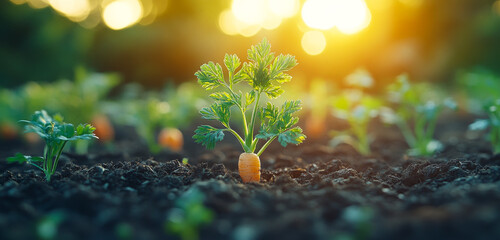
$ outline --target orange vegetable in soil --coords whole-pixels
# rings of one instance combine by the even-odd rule
[[[307,135],[312,138],[317,139],[325,135],[325,130],[326,132],[325,125],[325,121],[323,118],[319,118],[312,116],[306,120],[305,126]]]
[[[182,150],[184,141],[183,140],[183,135],[181,131],[175,128],[163,128],[158,137],[158,142],[161,146],[169,148],[170,150],[178,152],[178,151]]]
[[[18,134],[18,131],[16,127],[11,124],[7,123],[3,123],[0,128],[0,132],[1,138],[10,140],[16,138]]]
[[[260,159],[258,155],[254,153],[242,153],[239,158],[238,167],[240,176],[242,179],[244,183],[251,182],[259,182],[260,180],[260,170],[261,168]]]
[[[91,123],[96,129],[94,133],[99,139],[101,141],[105,142],[110,141],[114,139],[114,130],[112,125],[110,122],[108,117],[104,115],[97,115],[92,119]]]

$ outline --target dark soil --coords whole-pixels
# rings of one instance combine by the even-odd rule
[[[0,164],[0,239],[36,239],[40,237],[36,231],[51,218],[58,218],[56,239],[176,239],[165,230],[165,223],[177,200],[189,189],[197,189],[205,195],[204,205],[215,213],[213,221],[199,229],[201,239],[500,239],[500,156],[491,155],[489,144],[481,138],[465,132],[469,118],[459,122],[441,123],[437,136],[446,146],[443,152],[430,158],[405,156],[406,145],[396,129],[379,125],[373,128],[377,140],[372,144],[373,156],[363,157],[348,145],[329,147],[327,139],[309,140],[298,147],[283,148],[273,144],[261,158],[263,167],[261,183],[242,184],[237,172],[237,160],[241,150],[227,142],[212,151],[201,151],[201,147],[189,142],[186,148],[192,150],[179,154],[164,153],[149,158],[145,149],[110,153],[98,148],[89,155],[65,154],[57,172],[50,183],[46,183],[41,172],[28,166],[8,165],[3,160]],[[17,151],[31,152],[21,143],[12,141],[2,145],[2,158]],[[182,157],[189,157],[189,165],[181,164]],[[141,147],[127,148],[125,143],[116,149],[141,149]]]

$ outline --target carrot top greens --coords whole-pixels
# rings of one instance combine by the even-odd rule
[[[208,125],[202,125],[197,128],[193,137],[197,143],[200,143],[210,149],[214,148],[215,144],[224,138],[224,132],[230,132],[237,138],[245,152],[250,153],[255,152],[260,139],[267,140],[256,154],[260,156],[273,140],[277,139],[285,147],[289,144],[301,144],[306,137],[302,132],[302,128],[295,126],[299,119],[292,115],[301,109],[301,104],[300,100],[286,101],[280,108],[268,101],[264,107],[260,106],[263,93],[270,99],[278,98],[283,92],[282,84],[290,81],[292,77],[285,72],[297,65],[296,59],[290,55],[280,55],[276,57],[270,50],[270,43],[265,39],[248,50],[248,62],[243,63],[242,68],[240,60],[236,55],[225,55],[224,61],[228,74],[227,79],[224,75],[221,65],[211,62],[202,65],[195,74],[200,84],[207,90],[217,90],[209,95],[215,102],[209,107],[205,107],[200,112],[203,119],[217,120],[225,127],[221,129]],[[242,117],[243,135],[238,134],[230,125],[231,108],[235,106]],[[252,88],[244,94],[237,86],[242,86],[244,82]],[[254,134],[254,127],[260,120],[260,129],[258,134]]]

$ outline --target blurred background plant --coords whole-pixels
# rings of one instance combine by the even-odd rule
[[[294,83],[286,87],[286,99],[305,99],[305,130],[313,139],[327,134],[329,103],[346,89],[363,89],[364,94],[371,96],[381,95],[396,76],[405,71],[416,82],[436,83],[454,87],[459,104],[473,113],[486,116],[483,106],[487,98],[498,99],[500,66],[498,58],[500,52],[500,0],[441,0],[197,0],[173,1],[169,0],[9,0],[0,2],[0,32],[4,37],[0,39],[0,132],[3,139],[12,139],[20,136],[17,120],[27,118],[32,111],[42,108],[65,115],[69,122],[92,122],[97,128],[96,133],[104,140],[114,138],[115,123],[136,126],[141,136],[155,153],[164,145],[174,152],[183,148],[182,133],[191,120],[193,106],[199,99],[195,85],[184,84],[195,80],[193,74],[203,62],[222,58],[227,53],[245,56],[247,47],[267,37],[277,52],[295,55],[300,64],[289,73],[295,78]],[[137,85],[141,90],[135,96],[129,91]],[[82,145],[76,148],[83,153],[87,147]],[[158,93],[166,85],[168,90]],[[372,85],[368,90],[363,84]]]
[[[392,104],[392,108],[386,108],[383,112],[382,118],[385,122],[394,124],[399,127],[406,141],[410,148],[409,154],[415,156],[429,156],[442,149],[443,145],[438,140],[434,139],[434,133],[438,118],[444,108],[457,109],[456,103],[449,98],[446,98],[447,94],[440,91],[438,87],[424,83],[414,84],[409,83],[408,75],[404,74],[397,77],[395,82],[389,86],[388,97],[388,101]]]
[[[191,188],[182,195],[176,200],[176,207],[169,211],[167,219],[165,223],[165,231],[169,234],[178,236],[184,240],[195,240],[199,239],[199,232],[201,227],[211,223],[214,217],[214,212],[210,209],[204,206],[203,202],[205,197],[201,191],[196,188]]]
[[[134,126],[139,134],[148,146],[151,152],[156,154],[160,152],[162,148],[167,148],[177,153],[183,149],[184,139],[182,132],[178,129],[189,127],[194,118],[198,113],[198,108],[204,105],[206,101],[201,96],[200,92],[202,89],[192,83],[184,83],[176,87],[172,85],[165,86],[162,91],[145,91],[140,85],[134,84],[129,84],[125,86],[121,96],[115,101],[106,103],[105,109],[116,123],[124,125]]]

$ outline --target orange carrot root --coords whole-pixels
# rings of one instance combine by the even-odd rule
[[[239,173],[241,178],[244,183],[251,182],[259,182],[260,180],[260,170],[261,168],[260,159],[258,155],[254,153],[242,153],[239,158],[238,166],[239,170]]]
[[[99,139],[101,141],[105,142],[110,141],[114,139],[114,129],[107,116],[103,115],[98,115],[94,116],[91,122],[91,123],[96,129],[94,133]]]
[[[173,151],[178,152],[182,150],[184,141],[183,140],[183,135],[181,131],[175,128],[163,128],[158,137],[158,142],[160,146],[166,147]]]

